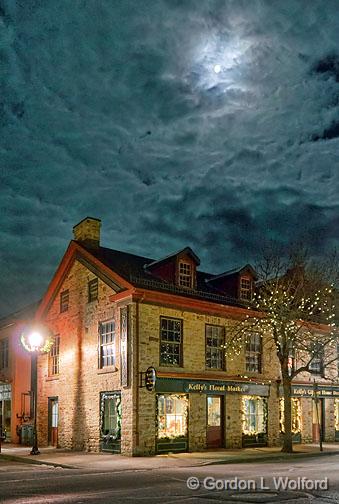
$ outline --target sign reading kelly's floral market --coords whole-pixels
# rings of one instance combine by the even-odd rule
[[[171,378],[157,378],[156,391],[161,392],[182,392],[187,393],[218,394],[227,394],[229,393],[264,396],[269,396],[269,385],[250,382],[236,382],[204,380],[195,380]]]

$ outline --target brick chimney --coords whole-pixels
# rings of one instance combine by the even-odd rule
[[[102,220],[90,217],[86,217],[76,225],[73,227],[73,231],[74,239],[79,242],[90,247],[95,248],[100,245],[100,235],[101,221]]]

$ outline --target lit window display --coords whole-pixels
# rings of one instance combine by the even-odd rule
[[[336,399],[335,402],[335,430],[338,431],[339,431],[339,399]]]
[[[301,432],[301,402],[299,398],[292,398],[291,401],[292,426],[292,433],[297,434]],[[280,431],[284,433],[284,400],[282,397],[280,400]]]
[[[267,419],[267,402],[265,398],[254,396],[243,396],[242,401],[243,425],[243,434],[248,435],[257,435],[262,433],[266,433]]]
[[[187,435],[188,398],[186,395],[164,394],[157,396],[158,418],[158,438],[162,439],[166,438],[173,439],[180,437],[186,437]]]

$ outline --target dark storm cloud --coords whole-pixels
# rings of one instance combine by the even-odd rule
[[[28,1],[0,0],[0,108],[1,272],[0,313],[41,295],[66,247],[73,225],[88,214],[102,218],[104,245],[157,258],[189,244],[202,259],[201,268],[217,272],[254,259],[260,244],[271,237],[284,244],[301,235],[316,254],[338,242],[338,140],[339,108],[338,58],[339,52],[337,2],[288,0],[283,2],[232,0],[180,1],[125,0],[121,2],[102,0],[95,2],[60,0]]]

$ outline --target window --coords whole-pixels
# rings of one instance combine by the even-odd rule
[[[262,363],[262,339],[259,334],[253,333],[250,337],[246,343],[246,371],[261,373]]]
[[[252,296],[252,283],[250,279],[248,278],[240,278],[240,299],[245,300],[251,300]]]
[[[5,338],[0,340],[0,369],[4,369],[8,367],[9,357],[9,343],[8,338]]]
[[[101,447],[102,451],[116,452],[116,453],[120,452],[121,426],[121,398],[120,393],[114,392],[104,392],[100,394],[100,404],[101,416],[100,420],[101,442]]]
[[[61,292],[60,297],[60,313],[62,313],[68,311],[69,303],[69,290],[64,290],[66,291]]]
[[[206,368],[211,369],[216,369],[223,370],[225,361],[225,343],[224,328],[220,326],[206,325],[205,333],[206,335]]]
[[[184,287],[192,288],[192,267],[190,263],[180,262],[179,263],[179,286]]]
[[[186,395],[166,394],[157,396],[158,420],[158,439],[167,438],[172,439],[180,437],[186,437],[187,435],[188,399]]]
[[[98,299],[98,279],[96,278],[88,282],[88,302],[91,302]]]
[[[101,323],[99,326],[99,367],[101,368],[115,365],[115,324],[114,320],[109,322]]]
[[[255,398],[251,396],[244,396],[242,400],[243,414],[243,434],[248,435],[257,435],[261,433],[266,433],[267,415],[267,403],[265,399],[259,397]]]
[[[182,366],[182,322],[180,319],[168,318],[160,317],[160,365],[173,365]]]
[[[316,342],[314,346],[314,356],[312,360],[309,365],[309,372],[313,374],[317,374],[322,375],[324,371],[323,358],[323,346],[318,342]]]
[[[59,373],[59,356],[60,340],[60,336],[55,336],[53,345],[49,353],[48,358],[48,375],[51,376],[58,375]]]

